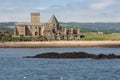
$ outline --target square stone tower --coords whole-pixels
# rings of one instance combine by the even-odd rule
[[[35,24],[39,24],[40,22],[40,13],[31,13],[31,23]]]

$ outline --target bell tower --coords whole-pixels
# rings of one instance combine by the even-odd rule
[[[35,24],[39,24],[40,22],[40,13],[31,13],[31,23]]]

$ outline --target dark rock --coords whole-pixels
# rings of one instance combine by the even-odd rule
[[[59,58],[59,53],[52,52],[48,52],[50,53],[40,54],[36,55],[31,58]]]
[[[120,58],[120,55],[110,54],[106,55],[104,54],[100,54],[96,56],[95,59],[113,59]]]
[[[34,56],[27,56],[23,58],[74,58],[72,59],[81,58],[85,58],[98,59],[113,59],[120,58],[120,55],[110,54],[106,55],[108,54],[97,54],[99,55],[84,53],[86,52],[72,52],[58,53],[54,52],[50,52],[48,53],[38,54]]]
[[[27,56],[23,58],[91,58],[92,57],[93,58],[97,56],[94,54],[90,54],[83,52],[72,52],[58,53],[54,52],[50,52],[48,53],[38,54],[34,56]]]

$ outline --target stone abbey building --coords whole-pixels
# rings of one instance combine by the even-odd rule
[[[80,29],[76,29],[70,28],[71,29],[63,28],[61,27],[57,19],[54,15],[50,18],[49,22],[45,23],[41,23],[40,20],[40,13],[31,13],[31,22],[27,23],[17,23],[15,24],[14,33],[15,36],[42,36],[48,39],[49,40],[79,40],[80,38]]]

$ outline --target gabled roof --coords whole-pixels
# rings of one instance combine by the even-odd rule
[[[57,19],[54,14],[53,14],[50,19],[49,22],[49,23],[53,23],[56,24],[54,23],[59,24],[58,20]]]

